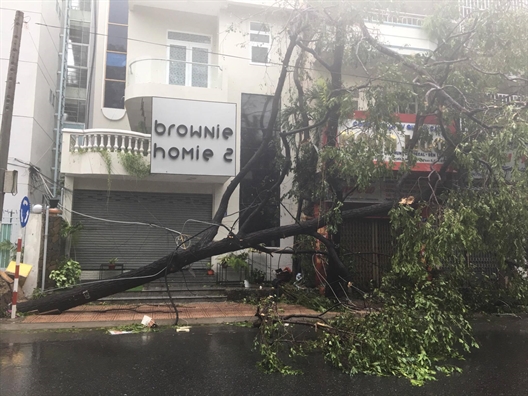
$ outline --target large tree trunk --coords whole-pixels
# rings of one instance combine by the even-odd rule
[[[166,272],[170,273],[175,272],[194,262],[210,257],[250,247],[271,239],[285,238],[296,235],[312,233],[325,224],[323,219],[317,218],[299,224],[295,224],[268,229],[246,235],[242,238],[235,236],[212,242],[203,247],[197,244],[187,250],[178,250],[150,264],[140,268],[109,279],[78,286],[60,293],[55,293],[38,299],[20,303],[17,307],[18,312],[31,312],[35,311],[41,313],[57,310],[61,312],[86,303],[139,286],[164,276]],[[387,211],[392,207],[393,201],[372,206],[343,212],[343,218],[348,219],[359,218]]]

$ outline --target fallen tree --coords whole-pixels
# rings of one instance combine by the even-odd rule
[[[162,277],[169,273],[174,273],[197,261],[210,257],[256,246],[264,241],[276,238],[283,238],[303,234],[311,234],[324,225],[324,219],[314,219],[302,223],[279,227],[248,234],[243,237],[233,235],[219,241],[213,241],[204,246],[193,245],[188,250],[178,250],[146,266],[104,281],[81,285],[55,294],[48,295],[38,299],[29,300],[18,304],[17,308],[19,312],[40,312],[57,311],[61,312],[77,306],[92,302],[104,297],[124,291]],[[349,219],[359,218],[380,213],[384,213],[392,207],[393,203],[389,203],[343,212],[344,218]]]

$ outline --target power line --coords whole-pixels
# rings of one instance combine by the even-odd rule
[[[45,70],[51,80],[53,80],[49,71],[46,66],[44,61],[41,56],[36,44],[33,38],[30,30],[28,29],[29,36],[32,43],[37,53],[39,59],[41,60]],[[53,88],[53,90],[55,90],[54,85],[49,81],[44,72],[44,71],[40,65],[37,61],[37,65],[43,74],[43,75],[49,86]],[[25,22],[25,24],[27,23],[29,22]]]
[[[146,40],[130,38],[129,36],[125,37],[122,36],[112,35],[112,37],[123,39],[140,43],[164,47],[165,48],[170,48],[170,44],[165,44],[148,41]],[[208,54],[226,57],[236,59],[252,62],[252,58],[229,54],[220,52],[208,51]],[[381,77],[376,77],[375,80],[380,81],[393,83],[398,84],[414,86],[416,85],[415,83],[403,81],[399,81],[388,79]],[[310,71],[321,72],[327,72],[327,70],[310,67],[303,66],[299,69]],[[366,76],[352,74],[348,73],[341,73],[342,76],[360,78],[364,79]],[[36,22],[37,25],[41,25],[50,28],[55,28],[62,29],[62,26],[49,25],[44,23],[40,23]],[[269,61],[271,62],[266,63],[267,66],[276,66],[283,67],[282,63]],[[108,34],[93,32],[89,34],[104,37],[108,37]]]
[[[140,225],[147,226],[153,228],[157,228],[161,229],[177,234],[181,236],[184,235],[180,232],[154,223],[147,223],[135,221],[126,221],[106,219],[86,214],[81,213],[65,207],[61,205],[62,209],[80,216],[88,218],[95,220],[111,223],[129,225]]]

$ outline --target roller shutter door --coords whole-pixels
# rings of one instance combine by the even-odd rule
[[[194,235],[208,226],[188,220],[192,219],[210,222],[212,217],[212,195],[189,194],[138,193],[134,192],[75,190],[74,196],[72,220],[74,225],[81,221],[83,225],[77,244],[72,248],[71,253],[80,263],[83,270],[98,270],[101,264],[107,264],[111,258],[118,257],[118,264],[124,264],[125,269],[134,269],[150,263],[174,250],[180,242],[178,235],[166,229],[182,232],[187,236]],[[137,224],[125,224],[120,222],[156,224],[165,229]],[[195,268],[205,266],[207,260],[194,264]],[[102,221],[94,218],[102,218],[109,221]]]

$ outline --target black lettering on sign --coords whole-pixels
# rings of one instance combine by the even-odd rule
[[[158,123],[158,122],[156,119],[155,122],[154,130],[156,134],[161,136],[162,135],[165,133],[166,129],[165,125],[162,123]]]
[[[212,150],[210,149],[205,149],[202,154],[202,156],[205,161],[209,161],[209,159],[213,157],[214,154]]]
[[[188,127],[182,124],[180,125],[178,125],[178,127],[176,129],[177,134],[182,137],[186,136],[187,132],[188,134]]]
[[[204,138],[207,138],[209,135],[209,137],[214,139],[215,132],[215,128],[213,126],[210,130],[210,128],[206,126],[205,128],[204,126]]]
[[[188,155],[190,155],[192,161],[194,158],[194,152],[193,148],[192,148],[188,150],[186,148],[182,148],[182,161]]]
[[[171,130],[172,130],[175,128],[175,124],[171,124],[168,129],[168,131],[167,135],[170,136],[171,136]]]
[[[153,158],[156,158],[158,150],[161,151],[162,158],[164,159],[165,157],[165,151],[162,147],[158,147],[156,143],[154,143]]]
[[[168,150],[168,154],[171,159],[176,159],[178,158],[180,153],[177,147],[172,147]]]
[[[227,140],[228,139],[233,135],[233,130],[230,128],[228,127],[223,129],[222,134],[223,138]]]
[[[233,162],[231,161],[234,159],[230,158],[233,153],[233,149],[229,148],[227,148],[225,153],[223,157],[225,162]]]
[[[193,125],[191,125],[190,128],[190,136],[193,137],[196,135],[199,138],[201,138],[202,134],[202,126],[199,126],[198,129],[194,129]]]

